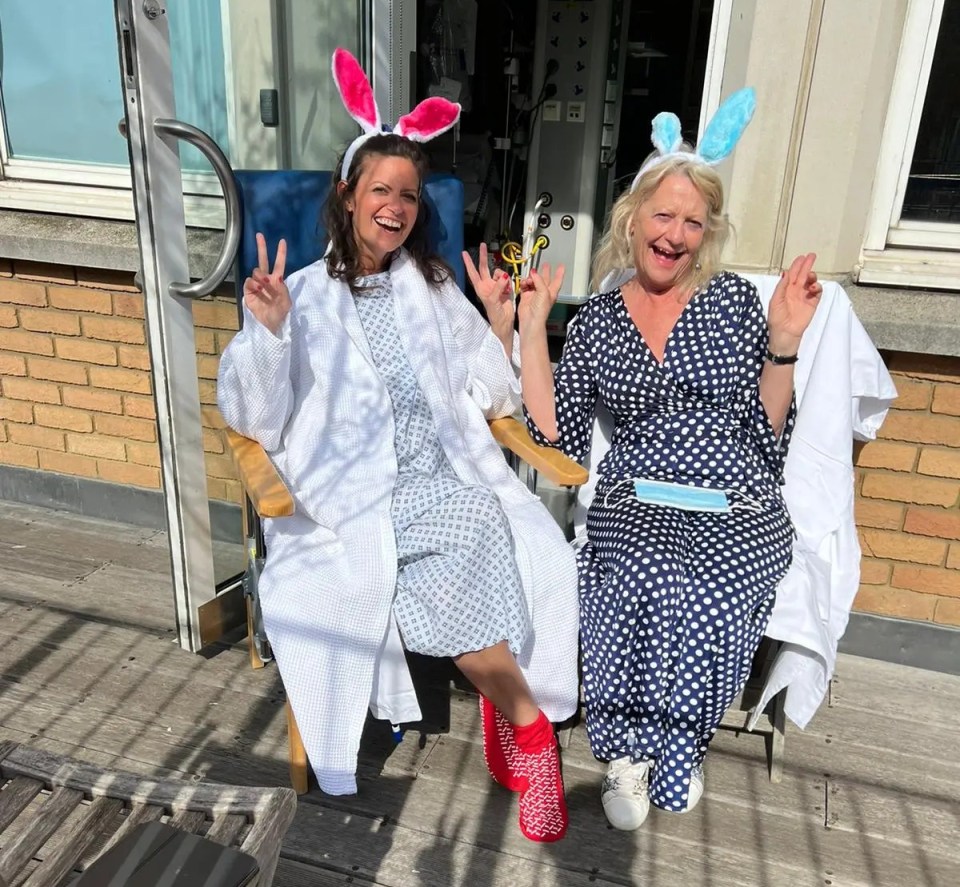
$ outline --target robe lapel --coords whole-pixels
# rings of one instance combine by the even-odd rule
[[[324,296],[335,300],[335,312],[351,340],[366,361],[375,369],[373,356],[356,307],[355,298],[348,284],[331,278],[329,292]]]

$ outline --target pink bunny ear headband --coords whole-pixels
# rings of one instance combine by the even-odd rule
[[[439,97],[431,97],[418,104],[411,112],[401,117],[392,130],[386,130],[382,127],[381,120],[370,83],[356,58],[344,48],[337,48],[333,56],[332,67],[334,79],[346,109],[363,131],[349,146],[344,156],[341,169],[341,179],[347,179],[356,151],[370,138],[385,131],[394,133],[415,142],[427,142],[447,131],[455,125],[460,116],[461,106]]]

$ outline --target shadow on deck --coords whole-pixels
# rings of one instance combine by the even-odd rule
[[[453,688],[443,668],[428,670],[424,730],[410,730],[396,747],[384,725],[370,721],[362,746],[359,795],[333,798],[314,791],[303,797],[284,843],[276,885],[307,887],[336,884],[419,885],[743,885],[954,885],[960,882],[960,678],[842,655],[828,700],[806,732],[789,729],[783,782],[773,786],[766,777],[763,740],[745,733],[720,733],[706,762],[706,796],[698,809],[685,817],[654,812],[640,831],[622,834],[607,827],[598,803],[601,765],[592,759],[581,726],[563,757],[572,824],[567,838],[546,847],[526,842],[516,827],[516,798],[493,784],[484,769],[475,699]],[[252,672],[243,644],[218,646],[202,656],[184,652],[175,644],[167,548],[162,533],[0,502],[0,632],[0,737],[134,772],[253,785],[287,784],[283,695],[275,668]]]

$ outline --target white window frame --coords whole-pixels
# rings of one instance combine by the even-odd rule
[[[20,159],[11,157],[7,141],[3,101],[0,93],[0,209],[33,211],[130,221],[134,219],[131,173],[128,166],[120,166]],[[217,177],[211,172],[186,172],[182,176],[187,225],[221,230],[225,223],[224,205]],[[233,80],[239,61],[233,58],[233,42],[231,32],[231,16],[237,16],[236,0],[220,0],[222,26],[224,38],[228,133],[236,154],[239,133],[237,96]],[[258,7],[267,1],[259,0]]]
[[[944,0],[909,0],[881,144],[870,209],[856,279],[862,283],[960,289],[960,224],[900,219],[943,13]]]

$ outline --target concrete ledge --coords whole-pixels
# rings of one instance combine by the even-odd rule
[[[135,224],[131,222],[8,210],[1,210],[0,215],[0,256],[11,259],[64,265],[136,272],[139,268],[139,247]],[[188,257],[191,276],[198,280],[212,269],[219,255],[223,237],[223,231],[189,228],[187,232]]]
[[[91,517],[159,530],[166,530],[166,520],[162,493],[158,490],[149,490],[97,480],[10,466],[0,465],[0,500],[66,511]],[[211,533],[214,540],[239,543],[242,539],[242,514],[239,505],[213,500],[210,504]]]
[[[951,674],[960,674],[960,629],[931,623],[891,618],[857,612],[852,612],[844,635],[839,644],[840,652]]]
[[[5,210],[0,212],[0,257],[74,266],[133,271],[139,268],[138,242],[134,223],[72,216]],[[850,296],[858,316],[879,349],[946,356],[960,356],[960,292],[888,288],[856,285],[849,275],[838,279]],[[191,228],[186,232],[191,276],[198,279],[212,268],[218,257],[223,236],[221,231]]]

